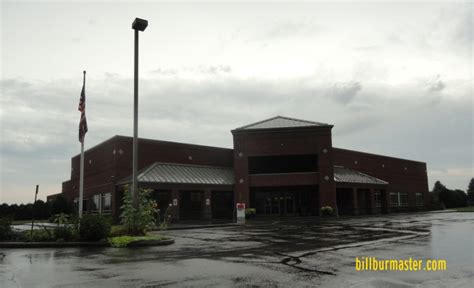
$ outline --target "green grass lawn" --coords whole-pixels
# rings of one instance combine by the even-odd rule
[[[456,211],[459,212],[474,212],[474,206],[467,206],[469,207],[465,207],[457,208]]]
[[[147,240],[155,240],[159,241],[171,239],[169,237],[158,235],[147,235],[145,236],[121,236],[108,238],[108,242],[110,243],[112,247],[120,248],[125,247],[132,242],[136,241]]]

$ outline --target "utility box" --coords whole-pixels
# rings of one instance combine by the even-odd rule
[[[237,219],[237,223],[241,224],[245,224],[245,207],[246,209],[245,203],[236,203]]]

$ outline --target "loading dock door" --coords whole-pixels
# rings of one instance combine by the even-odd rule
[[[212,217],[215,219],[233,219],[234,207],[234,196],[233,191],[212,191]]]

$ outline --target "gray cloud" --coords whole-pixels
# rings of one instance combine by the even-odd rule
[[[41,183],[41,195],[59,192],[62,181],[68,178],[70,157],[78,153],[77,129],[79,117],[77,108],[82,79],[74,74],[83,67],[90,69],[87,88],[87,115],[90,129],[86,139],[86,147],[90,147],[116,134],[130,135],[132,131],[133,81],[131,75],[133,49],[129,17],[130,9],[140,12],[150,20],[150,27],[142,38],[143,73],[140,80],[140,137],[232,147],[230,129],[279,114],[335,124],[333,138],[335,146],[428,161],[430,181],[441,180],[451,188],[465,188],[473,164],[472,80],[469,75],[473,43],[472,4],[415,3],[389,4],[272,4],[268,5],[240,4],[232,6],[209,4],[205,7],[193,5],[178,6],[160,3],[139,5],[123,3],[115,6],[112,12],[106,4],[5,4],[4,20],[17,28],[2,34],[2,73],[0,108],[0,201],[30,201],[31,188]],[[51,27],[45,34],[42,27]]]
[[[443,90],[446,86],[442,80],[440,79],[440,75],[437,75],[437,76],[430,80],[426,82],[427,88],[428,90],[432,92],[439,92]]]
[[[159,68],[151,71],[151,74],[159,75],[164,76],[176,76],[188,73],[199,75],[214,75],[232,73],[232,68],[228,65],[209,65],[207,66],[201,65],[194,67],[170,68]]]
[[[361,84],[358,82],[349,82],[347,83],[335,83],[332,87],[331,91],[329,93],[330,97],[336,101],[341,103],[343,104],[347,104],[351,102],[360,91],[362,88]]]
[[[278,22],[268,28],[263,34],[263,38],[268,39],[284,38],[300,36],[313,36],[320,32],[321,28],[312,22],[300,20],[295,20],[293,21]]]
[[[363,90],[360,82],[341,83],[330,86],[314,83],[312,76],[288,80],[260,80],[229,77],[211,77],[204,81],[176,77],[172,78],[161,76],[141,80],[140,113],[140,136],[150,138],[228,147],[232,146],[230,129],[278,114],[334,124],[334,146],[416,159],[428,162],[428,167],[437,171],[435,177],[449,184],[449,177],[441,173],[441,169],[466,169],[472,166],[472,117],[470,92],[465,90],[456,101],[444,97],[433,106],[429,97],[411,97],[423,93],[434,93],[415,86],[383,87],[365,84]],[[63,80],[44,82],[15,81],[7,79],[1,82],[3,93],[1,101],[2,128],[0,144],[2,192],[17,186],[18,192],[3,195],[2,201],[29,201],[28,192],[35,184],[43,183],[51,189],[44,194],[59,192],[62,181],[68,179],[70,157],[78,153],[77,129],[79,114],[77,107],[81,83],[77,81]],[[132,130],[132,103],[133,80],[108,73],[103,79],[88,79],[87,94],[87,113],[89,129],[86,140],[86,147],[90,147],[116,134],[130,135]],[[454,187],[462,188],[461,182],[453,182]],[[20,176],[23,180],[17,183]]]

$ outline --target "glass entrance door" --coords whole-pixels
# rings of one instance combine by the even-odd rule
[[[295,202],[293,193],[281,192],[264,192],[257,196],[258,200],[263,198],[263,214],[267,215],[282,216],[290,216],[295,214]]]

